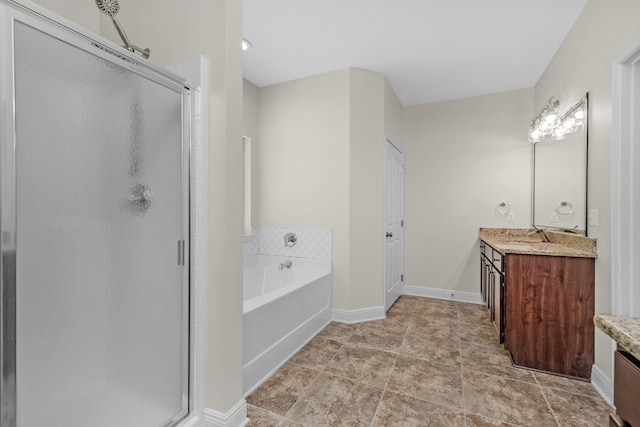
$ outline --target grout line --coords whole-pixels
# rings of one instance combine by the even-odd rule
[[[548,409],[552,415],[558,427],[559,425],[560,427],[560,423],[557,417],[550,404],[548,399],[541,386],[537,378],[533,375],[535,381],[538,388],[544,399]]]
[[[459,306],[457,306],[458,324],[456,331],[458,338],[458,347],[460,371],[460,375],[462,396],[462,406],[465,426],[468,426],[467,419],[467,407],[465,395],[465,384],[463,370],[462,345],[462,341],[460,337],[460,330],[461,326],[460,317]]]
[[[377,414],[383,399],[386,392],[387,390],[385,389],[387,388],[383,389],[375,411],[371,420],[369,424],[370,427],[374,425],[373,424],[376,419]]]

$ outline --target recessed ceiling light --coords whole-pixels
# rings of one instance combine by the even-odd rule
[[[247,39],[243,39],[242,42],[242,50],[245,51],[251,48],[252,46],[252,45]]]

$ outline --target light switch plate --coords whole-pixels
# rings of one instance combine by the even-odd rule
[[[596,209],[591,209],[589,212],[589,225],[592,226],[598,226],[599,220],[598,210]]]

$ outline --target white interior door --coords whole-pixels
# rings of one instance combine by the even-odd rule
[[[387,139],[386,144],[385,183],[385,311],[403,294],[403,232],[404,200],[404,155],[402,151]]]

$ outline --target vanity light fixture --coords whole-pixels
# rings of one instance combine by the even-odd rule
[[[586,103],[587,97],[585,96],[574,104],[563,114],[560,117],[557,110],[559,103],[553,96],[547,102],[539,114],[534,119],[529,130],[528,139],[533,144],[543,141],[546,137],[550,136],[555,140],[562,140],[568,135],[577,132],[584,124]]]
[[[559,105],[559,101],[552,96],[546,103],[538,115],[533,120],[529,130],[529,142],[534,143],[534,144],[543,140],[548,136],[552,134],[553,130],[558,126],[559,122],[558,118],[559,116],[557,109]]]
[[[553,130],[552,137],[555,140],[562,140],[568,135],[576,132],[584,125],[586,98],[582,98],[573,105],[561,116],[559,126]]]
[[[242,50],[245,51],[251,48],[252,46],[251,41],[250,43],[247,39],[243,39],[242,42]]]

